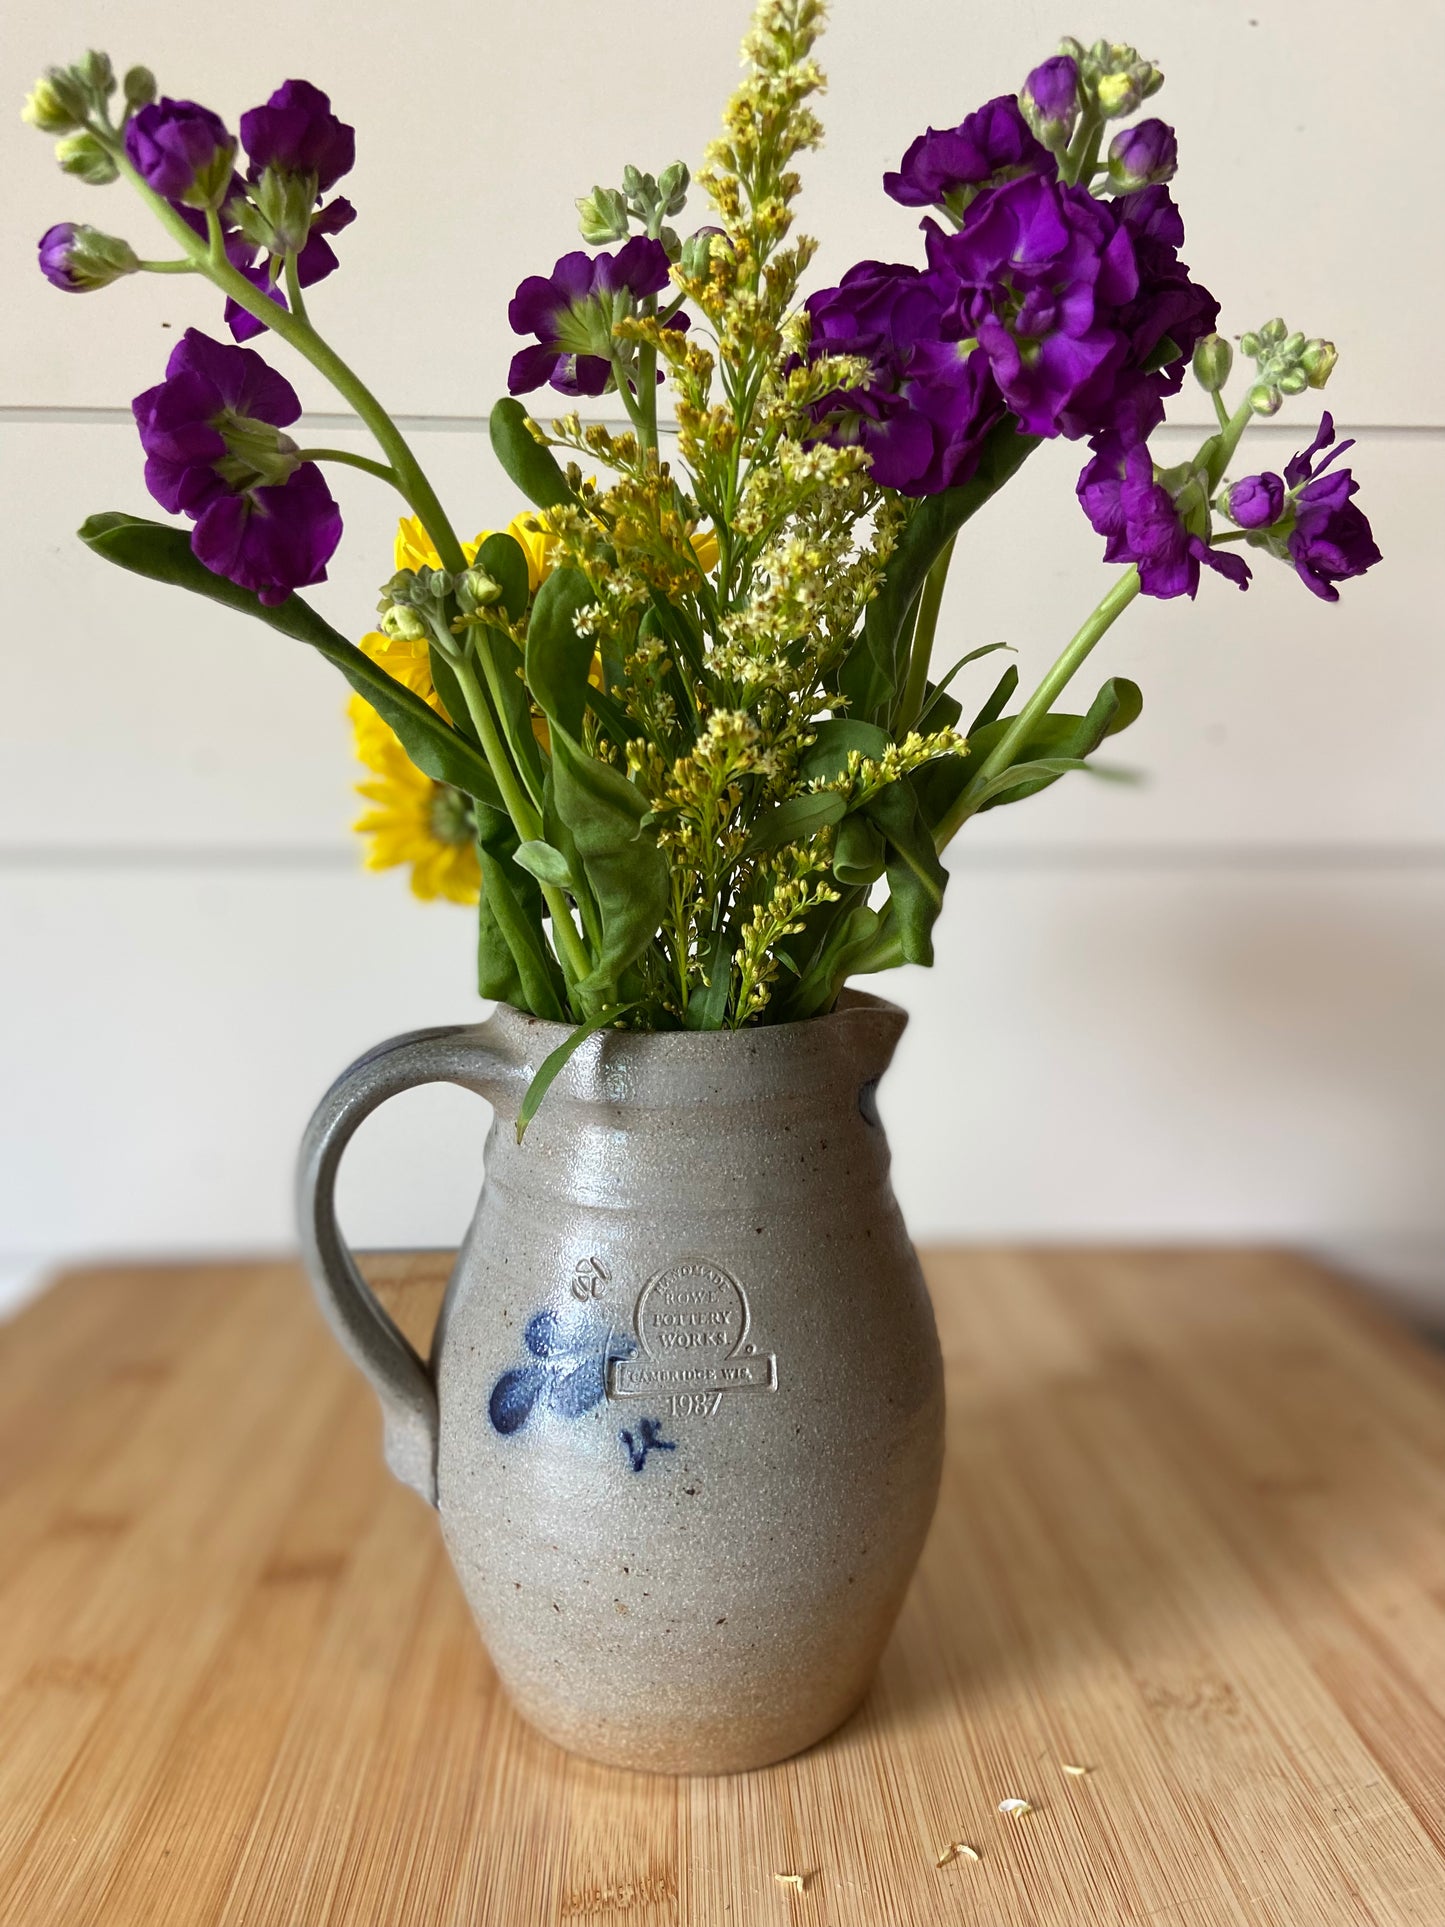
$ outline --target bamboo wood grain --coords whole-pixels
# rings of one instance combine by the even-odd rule
[[[705,1927],[940,1927],[1439,1927],[1445,1920],[1445,1362],[1316,1268],[1276,1253],[936,1253],[928,1262],[950,1378],[950,1452],[935,1532],[873,1695],[843,1733],[803,1758],[739,1779],[680,1782],[622,1775],[561,1755],[520,1723],[497,1688],[426,1510],[384,1474],[372,1400],[332,1346],[293,1267],[269,1264],[76,1273],[0,1331],[0,1922],[5,1927]],[[371,1267],[401,1322],[424,1343],[446,1268],[441,1258],[386,1257]],[[999,1815],[1007,1796],[1031,1801],[1029,1814]]]

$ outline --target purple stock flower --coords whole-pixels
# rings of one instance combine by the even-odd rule
[[[611,374],[612,322],[635,309],[636,304],[668,287],[670,262],[661,242],[638,235],[624,244],[616,254],[575,251],[558,259],[550,276],[530,276],[521,283],[508,309],[509,322],[515,334],[536,334],[538,341],[515,354],[509,370],[509,390],[513,395],[531,391],[547,382],[564,394],[596,396],[604,392]],[[678,316],[668,325],[685,328],[685,318]]]
[[[152,496],[167,510],[193,519],[192,550],[205,567],[256,593],[262,602],[274,606],[298,588],[322,581],[341,534],[340,514],[317,464],[296,462],[296,444],[282,432],[300,417],[300,403],[291,385],[252,350],[221,344],[190,328],[172,352],[163,382],[135,399],[133,411],[146,456],[145,479]]]
[[[1296,454],[1286,466],[1284,479],[1290,489],[1296,489],[1320,475],[1351,448],[1355,445],[1353,437],[1337,444],[1332,413],[1326,409],[1322,415],[1319,428],[1309,447]],[[1314,459],[1325,450],[1331,451],[1322,462]]]
[[[306,80],[286,80],[263,105],[241,115],[240,136],[250,160],[250,178],[255,181],[268,166],[288,175],[315,175],[317,195],[326,193],[355,163],[355,130],[335,116],[328,96]]]
[[[1177,253],[1184,239],[1183,221],[1166,187],[1154,186],[1118,198],[1109,209],[1131,241],[1138,278],[1137,292],[1111,318],[1126,342],[1124,360],[1105,391],[1096,389],[1080,398],[1080,421],[1064,431],[1073,434],[1113,427],[1141,440],[1163,419],[1165,398],[1179,390],[1197,342],[1214,331],[1220,304],[1205,287],[1193,281]]]
[[[1227,501],[1228,515],[1239,527],[1251,530],[1267,527],[1278,521],[1283,513],[1286,491],[1282,478],[1272,472],[1264,472],[1244,478],[1231,487]]]
[[[335,271],[339,263],[329,239],[356,219],[355,207],[341,196],[313,212],[314,203],[354,164],[355,130],[334,115],[327,95],[307,81],[288,80],[272,94],[266,104],[243,114],[240,125],[249,160],[249,184],[234,180],[226,212],[239,215],[244,227],[227,231],[226,250],[231,262],[262,293],[285,309],[288,304],[280,286],[281,259],[294,250],[300,286],[308,288]],[[261,334],[264,325],[232,299],[227,301],[224,318],[237,342]],[[234,209],[229,203],[245,198],[254,203],[251,208]]]
[[[897,202],[908,207],[944,207],[959,216],[981,189],[1028,174],[1054,179],[1058,170],[1054,158],[1031,134],[1015,97],[1010,95],[994,98],[969,116],[952,130],[929,129],[910,144],[896,172],[884,173],[883,190]]]
[[[1203,564],[1245,589],[1252,573],[1242,557],[1211,548],[1202,536],[1188,530],[1170,491],[1156,480],[1150,451],[1140,442],[1127,447],[1120,436],[1110,434],[1097,439],[1094,457],[1079,476],[1077,495],[1092,525],[1105,539],[1105,561],[1137,563],[1143,593],[1158,598],[1195,597]]]
[[[236,143],[216,114],[197,103],[164,97],[141,108],[125,126],[126,155],[148,185],[166,200],[191,208],[219,207],[230,189]]]
[[[1120,131],[1111,142],[1108,153],[1108,182],[1116,193],[1131,193],[1152,185],[1160,185],[1172,179],[1177,169],[1178,153],[1175,131],[1160,119],[1151,118]]]
[[[910,267],[864,261],[849,271],[839,286],[814,295],[807,304],[812,327],[811,355],[851,355],[866,358],[873,372],[865,386],[831,393],[813,411],[835,442],[861,444],[871,456],[874,481],[913,497],[931,494],[966,480],[976,467],[983,440],[1005,411],[985,356],[946,336],[950,289],[942,277]]]
[[[1113,378],[1125,361],[1128,343],[1115,315],[1139,293],[1139,279],[1131,240],[1109,210],[1081,188],[1029,176],[980,197],[970,208],[960,232],[948,236],[933,221],[925,222],[930,267],[953,284],[954,335],[975,340],[988,357],[1005,400],[1027,433],[1045,436],[1086,433],[1102,426],[1098,402],[1112,397]]]
[[[1352,438],[1336,444],[1333,416],[1326,410],[1313,443],[1286,465],[1285,480],[1294,494],[1294,524],[1285,541],[1300,580],[1323,600],[1338,601],[1336,583],[1361,574],[1382,559],[1367,517],[1351,500],[1359,488],[1348,468],[1326,470],[1354,444]],[[1319,463],[1313,459],[1326,448],[1332,451]]]

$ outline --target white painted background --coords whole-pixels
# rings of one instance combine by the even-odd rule
[[[881,980],[916,1016],[883,1095],[902,1201],[920,1238],[1282,1239],[1324,1250],[1444,1315],[1445,665],[1439,612],[1445,360],[1439,349],[1444,9],[1437,0],[1383,0],[1363,15],[1340,0],[1119,0],[1082,16],[1036,0],[835,0],[827,148],[808,165],[808,224],[824,237],[819,284],[862,254],[909,259],[914,228],[876,186],[914,132],[1016,84],[1060,31],[1134,38],[1169,74],[1159,108],[1179,126],[1190,259],[1236,332],[1276,313],[1342,347],[1330,405],[1362,442],[1356,462],[1387,565],[1325,609],[1283,569],[1261,571],[1248,597],[1208,579],[1195,606],[1138,606],[1097,659],[1144,685],[1146,713],[1118,752],[1150,777],[1138,790],[1075,781],[973,826],[956,848],[937,968]],[[74,1255],[275,1248],[287,1244],[291,1150],[314,1098],[347,1059],[390,1031],[471,1016],[469,914],[415,903],[401,880],[358,871],[342,687],[325,665],[269,632],[107,570],[70,533],[92,509],[148,509],[126,402],[157,377],[180,328],[211,321],[206,290],[178,280],[134,281],[84,302],[53,293],[32,270],[34,238],[52,219],[85,217],[142,241],[144,217],[124,195],[67,182],[8,109],[1,117],[0,500],[8,610],[0,733],[0,1269],[23,1281]],[[504,305],[516,281],[574,244],[571,199],[622,166],[698,158],[732,82],[744,11],[729,0],[550,0],[365,0],[344,15],[310,0],[249,0],[244,30],[158,0],[52,0],[9,15],[0,80],[16,106],[35,71],[94,42],[234,118],[291,72],[324,84],[361,135],[343,272],[315,293],[312,315],[415,431],[418,450],[468,531],[515,508],[481,426],[512,352]],[[1072,495],[1077,450],[1045,449],[963,543],[940,630],[939,656],[1007,637],[1036,672],[1107,581]],[[348,1225],[365,1243],[440,1242],[460,1232],[479,1173],[484,1107],[446,1090],[409,1095],[365,1128],[343,1182]],[[349,539],[320,604],[344,630],[363,630],[389,560],[390,506],[363,476],[340,475]],[[1306,407],[1255,434],[1259,465],[1279,467],[1314,425]],[[287,366],[308,404],[328,407],[315,378]]]

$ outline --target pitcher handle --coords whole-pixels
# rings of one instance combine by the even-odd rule
[[[438,1412],[436,1387],[431,1369],[390,1318],[364,1280],[336,1222],[334,1190],[341,1157],[359,1124],[390,1097],[425,1083],[447,1081],[484,1095],[476,1026],[457,1025],[404,1033],[364,1054],[339,1077],[318,1106],[303,1137],[298,1170],[298,1212],[303,1259],[320,1306],[345,1351],[370,1382],[383,1408],[385,1461],[398,1479],[435,1506]]]

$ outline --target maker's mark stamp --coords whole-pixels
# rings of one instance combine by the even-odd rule
[[[722,1392],[777,1390],[776,1356],[760,1353],[748,1343],[750,1310],[744,1288],[728,1273],[711,1261],[697,1260],[672,1265],[649,1279],[638,1297],[634,1317],[638,1348],[634,1355],[610,1359],[606,1393],[613,1399],[665,1395],[693,1395],[698,1411],[716,1410]]]

